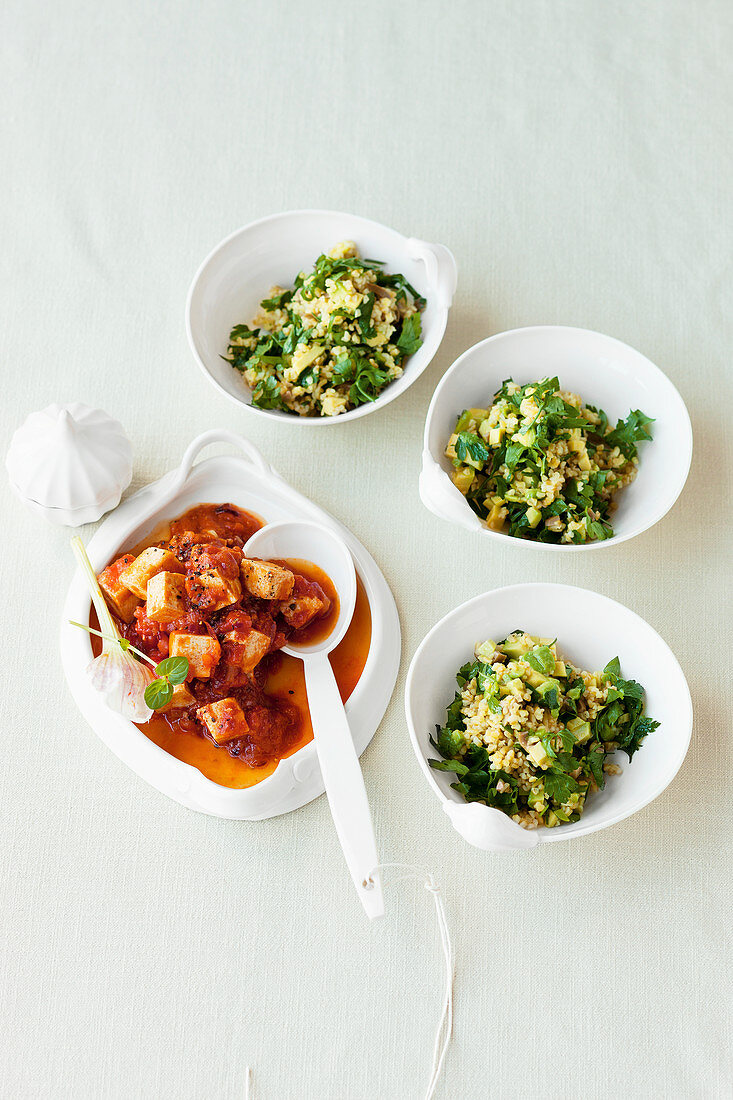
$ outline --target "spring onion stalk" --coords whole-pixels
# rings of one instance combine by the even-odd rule
[[[87,585],[100,627],[99,632],[78,622],[72,624],[102,638],[102,653],[91,661],[86,670],[91,686],[103,696],[108,706],[133,722],[142,723],[148,720],[154,712],[145,701],[145,691],[156,677],[149,665],[155,665],[146,655],[133,647],[119,633],[102,593],[82,540],[77,535],[70,542],[78,564]],[[138,654],[147,664],[136,659],[133,652]]]

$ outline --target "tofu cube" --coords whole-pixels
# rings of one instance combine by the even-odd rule
[[[179,573],[184,573],[184,567],[169,550],[157,547],[147,547],[120,575],[120,582],[142,600],[146,599],[148,581],[157,574],[164,571]]]
[[[304,594],[293,598],[284,603],[281,608],[281,613],[285,621],[295,630],[302,629],[324,612],[324,601],[315,595]]]
[[[245,737],[249,730],[248,724],[244,713],[235,699],[228,697],[199,708],[196,713],[198,718],[206,728],[214,741],[218,745]]]
[[[195,703],[195,699],[184,683],[173,686],[173,692],[170,702],[163,707],[159,709],[158,713],[166,713],[188,707]]]
[[[151,620],[163,624],[169,624],[186,613],[185,598],[185,579],[182,574],[164,571],[154,575],[148,582],[147,588],[146,611],[146,617]]]
[[[241,563],[241,574],[245,589],[252,595],[258,598],[268,600],[286,600],[293,590],[294,580],[294,575],[290,570],[270,562],[248,559],[244,558]]]
[[[229,662],[236,665],[243,673],[250,674],[269,651],[271,642],[269,636],[255,629],[253,629],[246,633],[239,631],[232,631],[224,636],[224,640],[227,644],[226,655]]]
[[[134,555],[126,554],[111,564],[98,575],[98,583],[112,611],[124,622],[131,622],[135,610],[139,605],[141,599],[120,581],[120,574],[128,568],[135,560]]]
[[[189,660],[188,680],[195,678],[201,679],[210,677],[221,656],[221,648],[219,642],[208,634],[202,635],[197,635],[180,632],[174,632],[169,635],[169,656],[183,656]]]
[[[242,597],[242,589],[239,580],[235,578],[230,579],[225,577],[219,569],[213,567],[189,575],[186,579],[186,591],[193,606],[202,611],[212,612],[236,603]]]

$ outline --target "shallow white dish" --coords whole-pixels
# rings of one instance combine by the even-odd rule
[[[397,398],[416,380],[432,360],[442,340],[457,280],[455,259],[447,248],[405,236],[376,222],[350,214],[330,211],[300,210],[270,216],[239,229],[215,247],[201,265],[192,282],[186,304],[186,332],[195,358],[210,383],[250,414],[307,426],[339,424],[367,415]],[[406,361],[404,375],[386,387],[376,400],[334,417],[304,417],[275,410],[261,410],[251,405],[251,391],[239,373],[221,358],[227,351],[229,334],[235,324],[251,321],[272,285],[291,286],[299,271],[311,269],[318,256],[346,238],[355,242],[362,256],[385,261],[387,272],[400,273],[427,299],[422,316],[423,345]]]
[[[503,332],[478,343],[461,355],[445,373],[431,400],[426,419],[419,491],[424,505],[437,516],[493,540],[511,541],[516,546],[568,553],[610,547],[648,530],[670,510],[684,487],[692,458],[692,431],[688,412],[679,392],[658,367],[634,349],[613,338],[592,331],[561,326],[535,326]],[[639,445],[639,470],[634,482],[617,495],[618,506],[612,517],[614,534],[610,539],[579,544],[558,545],[517,538],[485,527],[451,479],[452,465],[443,453],[458,416],[467,407],[487,407],[504,380],[510,377],[521,384],[557,374],[562,388],[579,394],[584,402],[604,409],[612,423],[637,408],[656,420],[652,427],[653,440]]]
[[[287,484],[251,443],[232,433],[214,429],[196,438],[186,450],[180,467],[139,491],[104,521],[86,548],[93,566],[98,571],[122,551],[140,541],[163,520],[173,519],[197,503],[230,501],[270,522],[298,519],[314,521],[335,530],[349,547],[369,600],[372,618],[372,637],[367,661],[360,680],[345,706],[357,752],[361,755],[376,731],[391,696],[398,671],[401,648],[399,620],[393,596],[373,558],[346,528]],[[296,809],[323,793],[324,788],[313,741],[280,763],[273,774],[252,787],[235,791],[215,783],[192,766],[174,758],[147,738],[134,724],[108,708],[86,680],[85,669],[92,656],[89,636],[69,625],[69,620],[88,621],[90,600],[85,583],[77,573],[68,592],[61,625],[61,657],[67,681],[80,710],[103,742],[139,776],[179,803],[208,814],[233,819],[260,820]],[[212,443],[230,443],[243,453],[236,456],[217,456],[193,465],[200,450]]]
[[[487,592],[462,604],[437,623],[421,643],[411,663],[405,689],[405,712],[414,750],[425,777],[459,832],[475,846],[492,850],[504,850],[575,838],[617,823],[648,804],[667,787],[678,771],[688,749],[692,726],[692,702],[684,675],[670,648],[646,622],[624,606],[604,596],[577,587],[542,583],[514,585]],[[466,802],[449,785],[456,777],[430,768],[427,760],[438,756],[428,740],[437,725],[444,724],[446,708],[454,699],[456,670],[473,657],[474,643],[487,639],[500,640],[516,629],[558,640],[558,651],[580,667],[591,671],[602,669],[615,655],[619,657],[623,677],[639,681],[646,690],[646,713],[661,723],[645,740],[631,762],[622,751],[609,758],[623,768],[622,775],[608,775],[605,789],[588,797],[587,808],[578,822],[527,832],[498,810]]]

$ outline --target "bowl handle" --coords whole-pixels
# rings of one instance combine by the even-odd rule
[[[176,486],[182,485],[190,473],[196,459],[201,451],[210,444],[219,443],[228,443],[242,452],[246,459],[260,472],[269,477],[273,476],[274,471],[258,449],[251,442],[232,432],[224,429],[213,429],[203,433],[195,438],[189,445],[184,454],[180,465],[176,473]]]
[[[450,308],[457,284],[457,267],[455,259],[448,248],[440,244],[431,244],[416,238],[409,238],[406,243],[410,259],[422,260],[425,264],[428,281],[440,306],[446,309]]]
[[[448,520],[466,529],[473,531],[482,531],[482,524],[466,503],[464,498],[445,473],[436,463],[431,453],[427,449],[423,451],[422,469],[419,478],[419,495],[426,508],[440,518]]]
[[[500,810],[476,803],[456,803],[451,801],[445,803],[443,808],[456,830],[468,843],[477,848],[490,851],[508,851],[535,848],[541,839],[537,830],[525,830]]]

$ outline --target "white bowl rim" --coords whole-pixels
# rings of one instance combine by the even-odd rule
[[[292,210],[282,211],[248,222],[229,234],[214,246],[199,265],[188,289],[185,307],[185,324],[188,343],[195,360],[209,382],[216,390],[234,404],[252,414],[306,427],[311,427],[341,424],[365,416],[402,396],[425,370],[437,353],[444,337],[450,305],[443,306],[436,300],[434,304],[440,331],[434,351],[404,389],[395,391],[390,385],[373,401],[332,417],[309,417],[287,414],[277,410],[261,409],[226,391],[212,375],[198,351],[191,323],[191,304],[202,275],[213,259],[232,241],[246,232],[264,224],[290,218],[308,216],[324,216],[349,218],[388,232],[406,242],[415,238],[408,238],[392,227],[360,215],[349,212],[316,208],[301,208]],[[457,265],[452,252],[444,245],[440,245],[450,259],[453,270],[453,294],[457,277]]]
[[[433,415],[449,377],[458,371],[467,358],[488,345],[510,337],[531,332],[545,334],[561,332],[596,338],[623,349],[642,361],[649,373],[669,389],[671,395],[678,403],[681,412],[685,430],[680,449],[685,455],[678,476],[659,507],[650,511],[651,518],[644,524],[605,540],[578,544],[541,543],[528,539],[523,539],[483,526],[475,533],[537,550],[555,552],[573,552],[606,549],[635,537],[651,529],[668,513],[678,500],[689,476],[693,452],[693,436],[691,420],[685,403],[678,389],[665,373],[651,360],[632,346],[617,338],[597,331],[576,326],[554,325],[531,325],[505,330],[479,341],[464,351],[448,368],[435,389],[426,414],[423,442],[423,463],[430,462],[437,464],[428,442]],[[434,513],[446,519],[442,514],[431,508]],[[429,506],[423,497],[423,504]]]
[[[456,800],[449,799],[440,788],[421,749],[421,743],[413,722],[410,701],[415,676],[423,653],[429,643],[451,620],[492,595],[547,588],[588,595],[621,609],[653,633],[678,670],[683,693],[680,702],[681,726],[687,729],[687,733],[669,776],[652,788],[629,809],[609,816],[607,820],[583,827],[581,816],[580,827],[570,834],[563,834],[564,826],[536,831],[540,843],[569,840],[605,829],[633,815],[656,799],[674,780],[687,754],[691,739],[693,723],[692,699],[685,675],[671,648],[651,625],[625,605],[596,591],[572,585],[549,582],[524,582],[487,590],[465,601],[444,615],[426,634],[415,651],[407,672],[404,696],[405,714],[413,749],[419,764],[433,791],[444,805]]]

